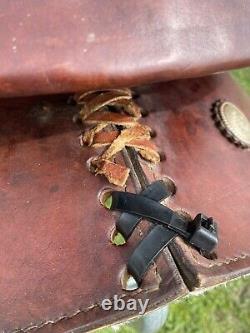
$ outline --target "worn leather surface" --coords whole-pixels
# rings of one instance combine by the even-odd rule
[[[139,104],[150,111],[148,117],[142,119],[156,131],[155,141],[166,156],[166,160],[160,163],[159,168],[146,168],[149,179],[159,179],[165,176],[169,177],[176,183],[177,193],[165,203],[175,209],[181,209],[192,216],[200,212],[215,218],[219,226],[219,246],[216,252],[217,260],[206,259],[179,239],[160,256],[147,275],[141,289],[126,293],[121,290],[120,274],[134,248],[147,227],[143,225],[135,232],[125,247],[115,247],[108,241],[116,217],[101,206],[98,199],[98,192],[109,185],[104,178],[92,175],[86,168],[86,161],[97,152],[87,148],[80,148],[78,139],[79,129],[71,120],[75,110],[66,105],[66,97],[7,99],[1,101],[0,114],[0,197],[0,331],[8,332],[36,330],[45,332],[85,331],[132,317],[136,313],[105,311],[101,310],[100,303],[104,298],[111,298],[116,294],[123,297],[150,298],[149,310],[187,294],[189,290],[211,286],[250,272],[249,226],[250,172],[248,167],[250,159],[249,151],[238,148],[224,138],[214,125],[209,109],[212,103],[219,98],[224,98],[234,103],[245,112],[249,112],[249,98],[232,81],[228,75],[217,75],[209,77],[153,85],[140,88]],[[44,100],[50,102],[40,108],[39,103]],[[126,189],[134,191],[131,181]]]
[[[48,332],[62,332],[72,329],[79,329],[85,331],[134,316],[134,312],[117,312],[101,310],[100,303],[105,298],[112,299],[115,294],[121,297],[137,297],[150,299],[148,310],[187,294],[187,289],[168,250],[158,259],[158,268],[153,266],[140,289],[134,292],[125,292],[121,289],[120,276],[129,256],[142,236],[143,226],[135,232],[126,246],[116,247],[110,243],[110,234],[115,222],[115,215],[101,207],[98,196],[100,191],[108,186],[105,178],[94,176],[87,170],[86,161],[97,152],[88,148],[81,148],[79,142],[80,129],[71,121],[76,110],[66,105],[67,97],[54,97],[44,105],[40,104],[45,98],[7,99],[0,101],[0,282],[0,332],[28,331],[38,329]],[[127,190],[134,191],[130,183]]]
[[[1,62],[0,75],[0,96],[30,95],[63,92],[122,86],[133,86],[144,83],[198,76],[233,68],[250,65],[250,24],[250,2],[246,0],[212,0],[208,1],[190,0],[129,0],[124,2],[111,0],[102,1],[94,0],[51,0],[37,1],[1,0],[0,11],[0,58]]]
[[[176,194],[167,204],[173,208],[183,211],[193,218],[196,214],[201,212],[208,216],[212,216],[218,222],[219,238],[219,243],[216,253],[217,260],[209,260],[200,255],[197,251],[188,246],[180,239],[173,242],[170,249],[186,283],[191,290],[216,285],[236,277],[250,272],[250,206],[250,151],[241,149],[228,141],[215,126],[211,116],[210,110],[212,103],[218,99],[225,99],[235,104],[250,118],[250,99],[228,75],[215,75],[210,77],[160,84],[143,90],[139,101],[142,106],[147,107],[152,111],[145,120],[157,131],[155,141],[166,156],[166,160],[160,164],[158,169],[155,169],[151,178],[158,178],[165,175],[171,178],[175,183],[177,190]]]

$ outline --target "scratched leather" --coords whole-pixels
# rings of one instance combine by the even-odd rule
[[[99,205],[97,192],[108,184],[103,178],[91,175],[85,166],[87,159],[96,152],[88,149],[80,149],[78,140],[79,130],[72,122],[73,112],[66,105],[66,98],[54,96],[51,101],[52,107],[41,109],[33,107],[44,98],[1,100],[0,155],[1,160],[0,167],[0,223],[1,227],[0,240],[0,331],[11,332],[18,328],[24,330],[33,326],[44,332],[63,332],[69,330],[85,331],[128,318],[135,314],[126,312],[103,312],[98,304],[104,298],[122,294],[118,276],[139,239],[138,231],[125,247],[118,248],[109,244],[109,233],[116,219]],[[166,175],[173,179],[177,187],[177,194],[167,202],[174,209],[181,208],[193,216],[200,211],[218,220],[220,241],[217,253],[218,259],[213,261],[206,259],[179,240],[170,249],[178,266],[178,271],[169,252],[165,251],[157,261],[157,270],[162,280],[158,286],[154,268],[150,271],[143,286],[143,291],[134,296],[144,299],[150,297],[150,310],[188,293],[182,278],[190,289],[214,285],[249,272],[249,209],[248,205],[249,199],[249,152],[241,150],[227,141],[213,124],[209,111],[212,102],[219,98],[225,98],[236,104],[246,112],[249,108],[249,99],[225,74],[204,78],[164,83],[141,88],[142,94],[138,102],[151,111],[145,121],[156,130],[156,143],[166,154],[166,161],[161,163],[159,168],[147,174],[152,178],[158,179]],[[132,190],[131,183],[128,189]]]
[[[218,224],[219,236],[219,241],[216,260],[209,260],[200,255],[197,251],[188,246],[181,240],[176,240],[170,248],[187,284],[191,289],[213,285],[250,272],[250,243],[249,239],[250,229],[249,221],[250,217],[250,152],[237,147],[226,139],[215,126],[211,116],[210,110],[212,103],[218,99],[225,99],[235,104],[250,118],[250,98],[229,76],[230,75],[216,75],[204,78],[159,84],[143,89],[139,102],[144,108],[148,107],[151,111],[145,120],[156,132],[155,142],[166,155],[166,160],[160,164],[158,169],[154,169],[154,175],[150,178],[158,178],[164,175],[169,177],[175,182],[177,190],[176,194],[168,203],[173,209],[181,209],[193,217],[201,212],[208,216],[212,216]]]
[[[20,1],[16,0],[2,0],[0,8],[0,58],[1,62],[0,75],[0,96],[34,95],[47,93],[70,92],[108,87],[129,86],[174,79],[200,76],[228,69],[250,65],[250,24],[250,2],[246,0],[199,1],[173,0],[133,0],[123,1],[51,0],[37,1],[35,5],[33,0]]]
[[[101,311],[100,304],[104,298],[112,298],[114,294],[132,297],[150,298],[149,309],[186,294],[187,290],[169,252],[159,258],[158,273],[162,277],[160,282],[153,266],[147,276],[138,294],[121,291],[120,274],[140,238],[138,229],[125,247],[116,247],[109,242],[110,233],[115,223],[115,216],[100,205],[98,195],[101,190],[109,186],[104,177],[91,175],[86,166],[87,159],[97,153],[93,150],[79,147],[79,139],[80,129],[71,121],[75,111],[66,104],[67,97],[55,97],[43,108],[38,106],[44,99],[40,97],[21,99],[8,99],[0,101],[0,271],[0,332],[12,332],[19,329],[23,331],[39,327],[44,331],[59,332],[80,328],[84,331],[134,316],[136,312]],[[131,183],[127,189],[133,191]]]

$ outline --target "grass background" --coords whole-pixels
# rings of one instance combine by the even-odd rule
[[[246,278],[242,278],[224,285],[219,286],[198,296],[191,296],[183,300],[174,302],[170,304],[169,315],[163,327],[159,333],[250,333],[250,277]],[[250,93],[250,68],[240,70],[232,71],[232,76]],[[115,332],[122,333],[135,333],[135,329],[125,325]],[[112,327],[97,331],[103,333],[109,333],[114,332]]]
[[[238,81],[243,88],[250,94],[250,67],[247,68],[239,70],[232,71],[231,73],[234,79],[235,78],[237,82]]]

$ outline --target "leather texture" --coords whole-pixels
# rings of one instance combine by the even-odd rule
[[[165,154],[166,158],[154,171],[154,175],[149,175],[152,179],[167,176],[174,181],[177,190],[175,196],[167,202],[171,208],[183,211],[193,218],[200,212],[217,220],[219,233],[219,243],[215,260],[206,259],[195,250],[188,246],[181,240],[177,239],[171,244],[170,249],[186,283],[190,290],[212,286],[250,272],[250,253],[249,230],[250,210],[249,206],[250,198],[250,154],[249,149],[242,149],[227,140],[216,127],[210,111],[212,105],[217,99],[227,100],[238,106],[250,120],[249,104],[250,98],[227,74],[223,75],[216,75],[205,78],[180,81],[155,85],[143,91],[139,102],[144,108],[148,107],[151,111],[146,119],[146,123],[151,125],[157,134],[155,142]]]
[[[157,259],[156,265],[152,266],[139,290],[132,292],[121,291],[120,276],[131,254],[149,226],[143,221],[124,247],[115,247],[109,240],[117,215],[106,210],[100,205],[98,195],[102,189],[110,187],[104,177],[90,174],[85,162],[97,152],[90,148],[81,148],[78,139],[80,131],[72,121],[76,109],[66,105],[67,96],[3,99],[0,104],[0,198],[0,291],[0,332],[36,331],[41,332],[83,332],[129,318],[137,313],[124,311],[103,311],[99,305],[104,298],[112,298],[116,294],[125,298],[150,298],[149,310],[188,294],[189,290],[206,288],[250,272],[249,223],[250,178],[249,151],[238,148],[224,138],[215,126],[210,113],[211,104],[220,97],[234,103],[245,112],[249,110],[250,100],[227,75],[215,75],[209,77],[158,84],[139,88],[138,104],[149,111],[149,115],[142,120],[156,130],[155,143],[166,153],[166,160],[161,162],[158,167],[149,169],[141,159],[149,179],[154,180],[169,176],[176,185],[176,194],[166,201],[167,205],[176,210],[182,210],[193,216],[201,212],[216,219],[219,226],[219,244],[216,260],[206,259],[179,239]],[[126,190],[135,191],[130,181]]]
[[[129,86],[175,79],[200,76],[219,71],[250,65],[250,27],[249,23],[250,13],[250,2],[246,0],[212,0],[208,1],[190,0],[129,0],[124,2],[111,0],[102,1],[94,0],[47,0],[36,2],[32,0],[21,1],[17,0],[2,0],[0,8],[0,53],[1,57],[0,80],[0,96],[13,96],[68,92],[122,86]]]
[[[111,244],[110,235],[115,224],[116,216],[102,207],[99,201],[99,194],[102,189],[110,187],[105,178],[92,175],[86,166],[87,160],[97,152],[93,149],[80,147],[79,137],[80,131],[72,119],[77,110],[66,105],[67,97],[54,97],[43,106],[43,98],[9,99],[1,100],[0,107],[0,190],[0,314],[0,332],[32,331],[37,329],[48,332],[62,332],[78,328],[85,331],[134,316],[136,312],[120,311],[103,311],[99,305],[104,298],[112,299],[115,294],[124,298],[138,297],[150,300],[148,310],[187,294],[187,289],[168,250],[159,258],[156,273],[156,265],[152,267],[140,289],[134,292],[125,292],[121,289],[120,276],[130,255],[139,241],[146,226],[141,225],[133,234],[126,246],[118,247]],[[130,183],[126,189],[135,191]]]

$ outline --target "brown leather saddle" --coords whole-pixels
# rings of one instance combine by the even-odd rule
[[[231,78],[229,74],[212,74],[250,65],[250,5],[245,1],[211,1],[201,4],[198,0],[188,4],[184,1],[98,1],[64,1],[53,0],[34,3],[3,0],[1,4],[0,34],[1,38],[0,100],[0,224],[0,331],[5,332],[84,332],[139,315],[137,311],[105,311],[101,305],[105,298],[113,302],[115,295],[123,300],[134,299],[149,300],[147,312],[194,291],[206,289],[250,272],[249,209],[250,195],[249,114],[250,98]]]

